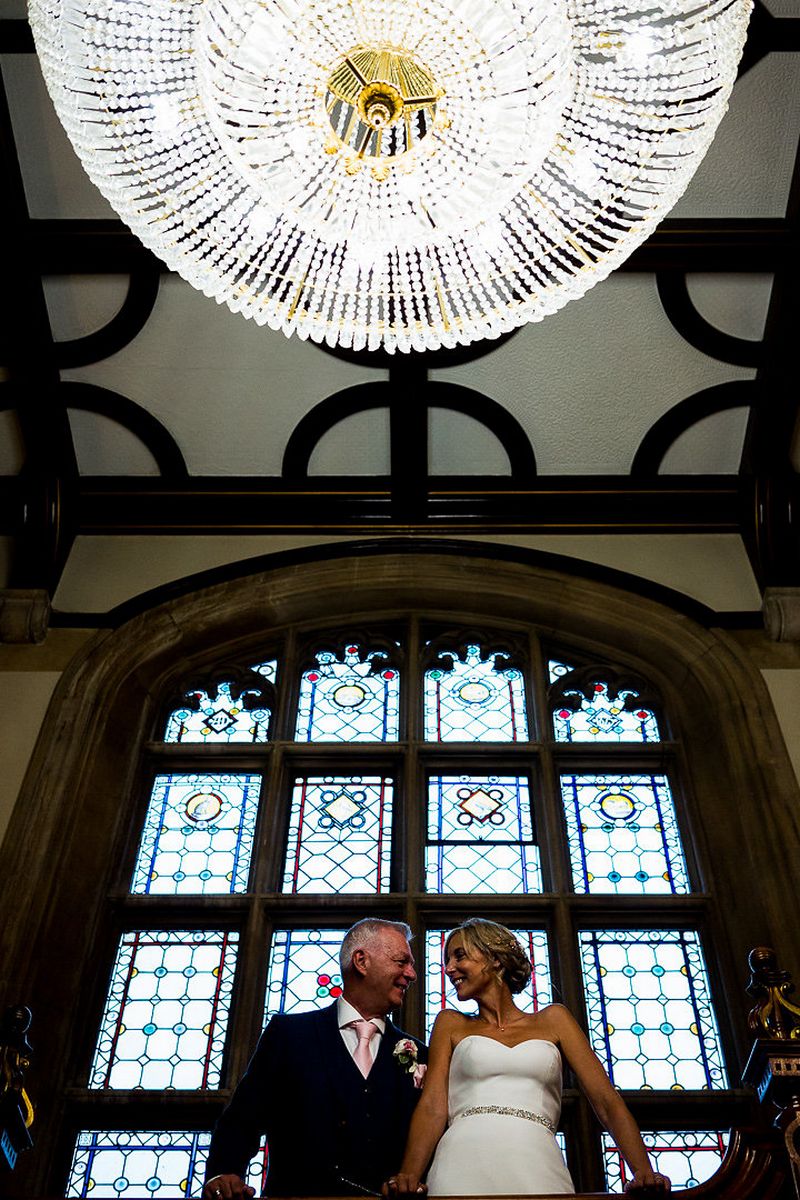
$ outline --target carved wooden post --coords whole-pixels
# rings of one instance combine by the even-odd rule
[[[19,1153],[32,1145],[29,1129],[34,1117],[33,1108],[24,1087],[24,1071],[30,1064],[31,1047],[26,1036],[31,1020],[31,1011],[20,1005],[7,1008],[0,1022],[0,1169],[11,1170],[15,1165]]]
[[[783,1134],[796,1196],[800,1200],[800,1009],[787,998],[794,993],[795,986],[788,972],[778,968],[776,953],[768,947],[757,947],[749,955],[751,978],[746,991],[757,1001],[749,1015],[749,1027],[757,1037],[744,1072],[743,1081],[754,1088],[761,1103],[774,1105],[778,1111],[774,1122]]]

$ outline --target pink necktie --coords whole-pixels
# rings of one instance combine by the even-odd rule
[[[352,1058],[364,1077],[368,1076],[373,1064],[370,1048],[371,1039],[378,1031],[377,1026],[371,1022],[360,1019],[351,1022],[351,1027],[357,1032],[358,1042]]]

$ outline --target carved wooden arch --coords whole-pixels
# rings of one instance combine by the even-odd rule
[[[305,565],[283,565],[193,592],[136,616],[116,630],[97,633],[75,657],[57,687],[0,859],[0,910],[27,917],[0,924],[0,960],[4,965],[0,1003],[27,1002],[35,1013],[37,1060],[51,1065],[38,1082],[39,1144],[50,1149],[59,1123],[61,1098],[85,1068],[77,1052],[99,1015],[83,1005],[95,984],[85,952],[89,938],[97,961],[110,958],[101,914],[119,880],[114,856],[130,837],[131,812],[121,800],[132,792],[141,750],[180,661],[184,673],[218,653],[221,661],[241,662],[284,629],[350,622],[353,629],[415,611],[452,628],[532,629],[592,659],[612,660],[651,678],[676,718],[678,736],[686,748],[686,773],[693,798],[691,832],[704,862],[730,865],[709,868],[723,921],[708,929],[719,975],[737,980],[751,945],[769,942],[788,965],[798,960],[796,934],[786,918],[786,898],[800,891],[800,863],[786,848],[800,843],[798,790],[762,679],[736,640],[656,601],[540,563],[494,559],[490,548],[448,555],[422,545],[405,554],[346,555]],[[740,1061],[728,1064],[734,1081],[746,1053],[746,1003],[732,992],[723,1019]],[[64,1148],[30,1159],[28,1195],[47,1194],[45,1173]]]

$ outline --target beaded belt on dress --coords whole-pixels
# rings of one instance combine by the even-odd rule
[[[459,1113],[458,1117],[486,1114],[494,1114],[519,1117],[544,1126],[551,1133],[555,1134],[555,1126],[550,1120],[529,1110],[513,1107],[497,1105],[482,1105],[468,1108]]]

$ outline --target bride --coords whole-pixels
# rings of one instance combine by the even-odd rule
[[[656,1196],[670,1193],[670,1180],[652,1170],[636,1121],[609,1079],[575,1020],[564,1007],[555,1003],[532,1015],[519,1010],[512,997],[528,984],[532,967],[513,933],[493,921],[472,918],[450,933],[445,944],[445,971],[461,1001],[477,1001],[477,1016],[443,1010],[434,1022],[424,1092],[415,1111],[400,1172],[384,1184],[384,1196],[427,1191],[431,1196],[573,1194],[575,1189],[554,1136],[560,1114],[562,1058],[570,1066],[604,1126],[611,1134],[635,1175],[625,1190],[631,1194],[650,1187]],[[421,1179],[433,1153],[426,1186]]]

